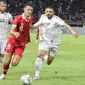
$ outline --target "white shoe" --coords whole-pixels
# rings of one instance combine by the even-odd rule
[[[38,80],[41,79],[37,76],[34,76],[33,79],[34,80]]]
[[[5,79],[6,75],[2,74],[0,77],[0,81],[1,80]]]

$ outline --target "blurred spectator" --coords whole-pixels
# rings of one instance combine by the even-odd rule
[[[85,10],[85,4],[84,6],[85,2],[84,0],[6,0],[8,4],[8,11],[14,16],[15,16],[22,13],[24,11],[20,9],[22,8],[23,10],[23,4],[29,2],[33,4],[34,5],[34,9],[33,14],[34,15],[36,20],[34,21],[38,21],[37,20],[40,16],[40,15],[44,13],[44,9],[48,6],[50,5],[54,7],[55,11],[55,15],[56,14],[62,18],[66,20],[70,20],[71,22],[71,20],[75,22],[79,22],[83,20],[84,22],[85,18],[85,13],[84,15],[85,11],[84,8]],[[70,15],[70,19],[69,17]]]

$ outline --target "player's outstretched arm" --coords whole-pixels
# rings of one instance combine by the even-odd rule
[[[73,30],[71,26],[66,23],[64,25],[71,33],[72,31],[73,36],[75,36],[76,38],[80,35],[78,33]]]

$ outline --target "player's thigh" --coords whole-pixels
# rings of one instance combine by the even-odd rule
[[[44,55],[48,53],[49,46],[44,42],[40,42],[42,43],[39,43],[39,48],[38,46],[39,52],[38,53],[38,57],[44,57]]]
[[[6,46],[5,51],[9,53],[13,53],[15,49],[15,44],[10,41],[9,40],[6,44]]]
[[[56,46],[50,48],[49,51],[49,55],[47,60],[47,64],[50,65],[54,59],[55,55],[56,56],[59,46],[60,45],[56,45]]]
[[[25,46],[18,46],[20,47],[16,47],[15,50],[14,55],[17,55],[22,56],[23,52],[24,52]]]
[[[43,50],[39,50],[38,55],[39,58],[43,58],[47,53],[47,51]]]
[[[20,46],[22,47],[17,47],[15,50],[14,54],[14,58],[13,60],[16,64],[17,63],[20,61],[25,48],[25,46]]]
[[[58,45],[55,45],[49,49],[49,56],[54,57],[56,56],[59,48],[60,44],[56,44]]]

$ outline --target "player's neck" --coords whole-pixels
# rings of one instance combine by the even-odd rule
[[[30,17],[31,16],[28,16],[25,14],[24,13],[24,17],[27,21]]]

